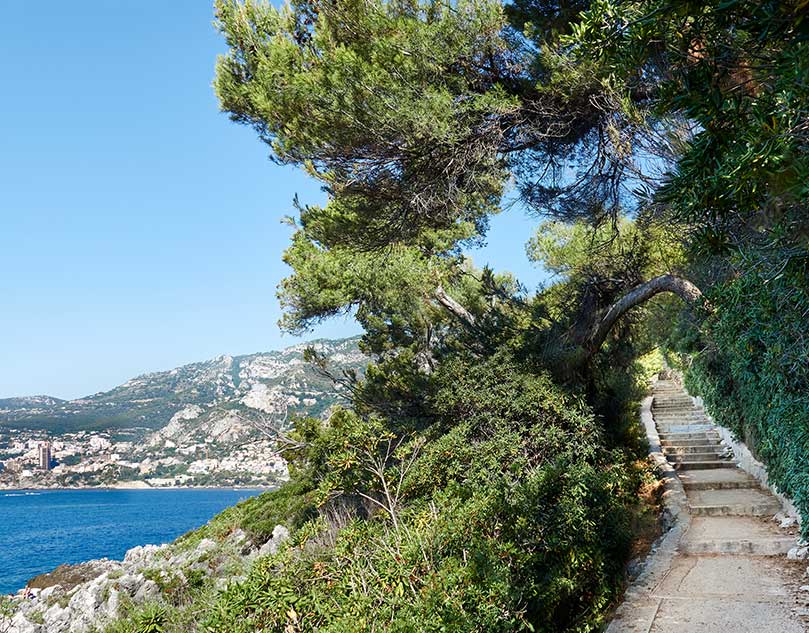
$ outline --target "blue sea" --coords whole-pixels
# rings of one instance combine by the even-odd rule
[[[259,494],[260,490],[202,489],[158,490],[95,490],[62,490],[0,491],[0,594],[12,593],[23,587],[32,576],[50,571],[62,563],[75,563],[103,557],[121,559],[127,550],[137,545],[165,543],[204,524],[217,513],[243,499]]]

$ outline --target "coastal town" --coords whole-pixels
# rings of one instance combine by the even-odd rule
[[[287,478],[286,466],[271,440],[256,439],[225,452],[215,442],[178,445],[169,439],[163,442],[120,440],[106,432],[81,432],[65,434],[52,438],[42,432],[14,430],[0,430],[0,489],[100,487],[137,488],[211,486],[275,486]]]

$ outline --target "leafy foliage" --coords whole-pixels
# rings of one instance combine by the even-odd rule
[[[253,125],[271,146],[279,160],[304,164],[330,187],[334,199],[326,210],[306,210],[304,223],[316,226],[328,245],[346,235],[376,244],[392,223],[397,232],[407,234],[423,225],[445,229],[457,220],[479,221],[498,198],[503,174],[495,152],[504,130],[486,120],[490,115],[509,116],[517,105],[503,90],[475,72],[491,60],[499,67],[510,63],[503,57],[502,10],[499,3],[483,0],[464,1],[452,9],[440,3],[299,2],[277,10],[268,4],[222,1],[217,4],[217,16],[232,52],[218,61],[216,87],[224,109],[231,111],[236,120]]]
[[[706,247],[717,253],[729,245],[741,246],[755,236],[749,232],[771,231],[779,224],[792,223],[793,236],[780,235],[780,240],[806,245],[805,202],[809,189],[809,160],[806,153],[809,86],[805,78],[809,75],[809,25],[805,3],[749,0],[713,1],[696,4],[664,0],[648,1],[600,0],[592,3],[568,41],[600,69],[603,79],[626,95],[643,94],[651,103],[652,126],[664,126],[677,136],[677,159],[655,196],[669,212],[697,225],[698,233]]]
[[[629,314],[593,360],[571,345],[617,298],[652,275],[685,269],[703,281],[714,309],[702,324],[685,314],[679,348],[694,358],[689,378],[719,410],[729,388],[736,402],[725,413],[771,466],[773,477],[805,507],[806,401],[788,382],[783,362],[806,366],[799,325],[805,284],[806,89],[804,3],[637,0],[595,0],[585,3],[462,1],[372,2],[300,0],[278,9],[268,4],[219,0],[216,17],[230,49],[217,66],[216,90],[223,110],[256,129],[277,160],[302,166],[325,185],[330,201],[323,207],[301,207],[286,261],[294,270],[279,291],[288,313],[281,325],[296,332],[339,312],[354,312],[366,331],[362,344],[377,360],[361,382],[347,375],[354,408],[334,412],[329,421],[298,420],[290,456],[292,483],[239,510],[256,533],[265,534],[279,517],[294,531],[289,547],[257,564],[245,582],[231,586],[207,615],[210,631],[297,630],[484,630],[595,631],[619,589],[630,537],[630,512],[641,478],[631,460],[640,443],[629,422],[643,367],[639,361],[662,337],[651,318],[673,322],[671,302],[660,301]],[[543,224],[528,246],[529,256],[559,274],[558,282],[530,297],[510,276],[475,270],[462,254],[463,247],[482,238],[510,180],[528,208],[566,220],[585,219],[588,224]],[[775,251],[786,262],[770,277],[738,263],[753,254],[766,261]],[[781,310],[789,314],[786,328],[771,328]]]
[[[630,544],[629,511],[642,472],[630,468],[622,454],[603,450],[600,428],[581,400],[559,390],[547,375],[536,374],[500,354],[481,364],[460,358],[442,365],[432,380],[431,423],[419,436],[425,442],[411,441],[392,454],[386,449],[386,429],[345,410],[332,425],[314,430],[312,422],[304,423],[300,433],[315,438],[311,450],[298,456],[296,474],[316,477],[322,492],[320,518],[302,527],[293,538],[293,546],[257,565],[245,583],[233,587],[221,598],[206,626],[211,631],[249,631],[267,629],[342,631],[373,630],[379,621],[390,631],[486,630],[593,631],[622,582],[622,562]],[[359,491],[383,501],[391,482],[403,481],[396,500],[383,511],[377,503],[344,505],[341,518],[327,512],[337,498],[355,497]],[[375,457],[391,455],[381,478],[375,475]]]
[[[694,3],[665,0],[596,0],[564,38],[576,55],[587,61],[616,92],[624,95],[624,113],[642,114],[647,128],[658,136],[661,149],[675,150],[665,172],[654,182],[647,181],[650,203],[643,211],[644,217],[676,223],[688,246],[686,270],[708,293],[713,309],[707,319],[684,313],[668,344],[678,351],[690,387],[702,395],[717,420],[737,434],[768,467],[770,479],[796,502],[805,518],[809,509],[809,484],[807,480],[809,408],[805,395],[808,352],[802,325],[808,311],[806,266],[809,243],[807,204],[809,175],[809,83],[809,16],[806,3],[740,0]]]

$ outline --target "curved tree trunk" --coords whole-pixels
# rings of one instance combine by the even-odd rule
[[[610,307],[593,332],[582,344],[589,356],[595,354],[603,343],[609,332],[615,324],[627,311],[636,306],[663,292],[672,292],[689,304],[694,304],[703,299],[703,295],[697,286],[685,279],[674,275],[666,274],[654,278],[635,287]]]
[[[610,307],[598,323],[592,327],[580,329],[575,334],[569,332],[568,336],[585,350],[588,359],[599,350],[613,326],[626,312],[663,292],[670,292],[676,294],[686,302],[692,305],[704,300],[704,296],[698,287],[684,278],[669,274],[665,274],[651,279],[637,286],[628,292]],[[478,321],[466,308],[446,293],[443,287],[439,285],[433,293],[433,298],[457,319],[470,329],[475,329]]]

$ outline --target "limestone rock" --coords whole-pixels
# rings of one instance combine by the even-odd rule
[[[70,590],[74,587],[93,579],[120,566],[119,562],[103,559],[99,559],[75,565],[64,564],[57,567],[54,571],[37,576],[29,581],[28,586],[33,589],[42,589],[59,584],[66,590]]]
[[[133,564],[137,563],[142,564],[152,559],[158,551],[162,550],[162,546],[152,545],[146,545],[144,546],[137,546],[127,551],[124,559],[124,563]]]
[[[54,585],[49,587],[43,588],[38,597],[40,601],[51,602],[57,600],[65,595],[66,591],[61,585]]]
[[[216,542],[209,538],[205,538],[200,541],[196,548],[196,552],[200,553],[204,553],[209,552],[217,548]]]
[[[63,608],[57,604],[53,604],[44,614],[44,621],[46,629],[51,633],[60,633],[68,630],[71,620],[72,613],[71,609],[67,607]]]
[[[31,622],[21,613],[17,613],[13,618],[11,624],[11,630],[15,633],[46,633],[42,626]]]
[[[137,604],[156,600],[160,595],[160,589],[156,582],[150,580],[146,580],[134,596],[134,602]]]
[[[118,590],[124,592],[130,596],[134,596],[145,581],[145,579],[142,574],[138,573],[139,574],[126,574],[122,576],[115,581],[115,585],[117,586]]]
[[[109,597],[106,603],[104,610],[109,618],[114,618],[117,616],[120,605],[120,592],[112,588],[109,593]]]
[[[289,530],[284,526],[280,525],[276,525],[273,531],[273,534],[270,540],[265,543],[258,551],[258,556],[261,557],[276,553],[282,543],[286,541],[289,537]]]

